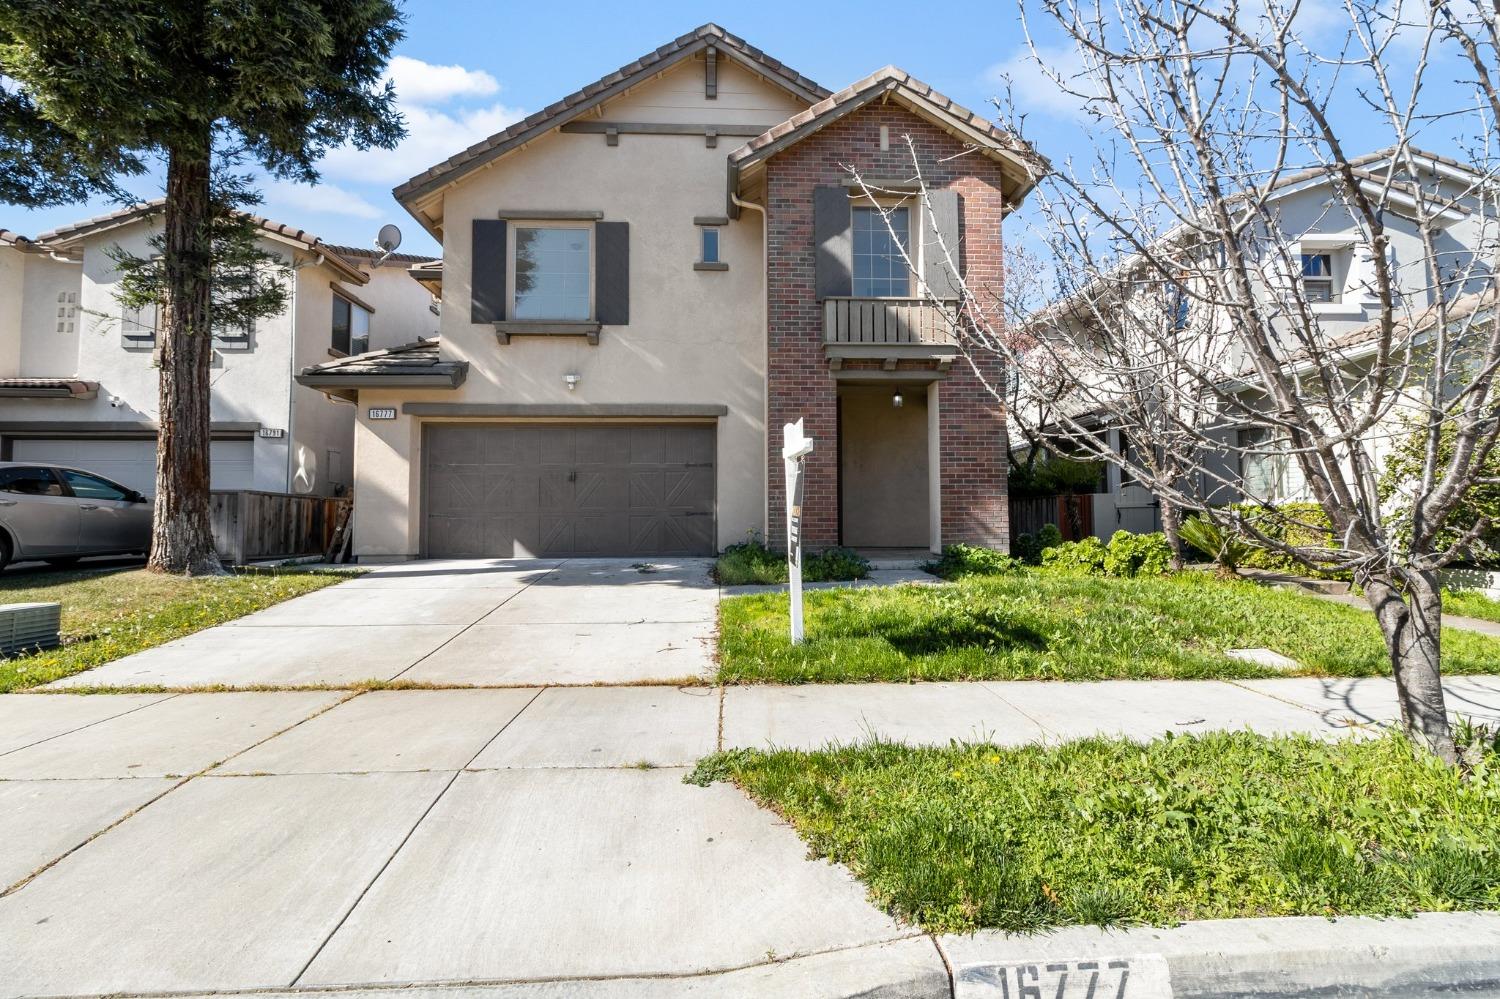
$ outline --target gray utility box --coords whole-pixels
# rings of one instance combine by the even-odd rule
[[[61,603],[0,604],[0,657],[9,657],[25,652],[59,646],[60,613]]]

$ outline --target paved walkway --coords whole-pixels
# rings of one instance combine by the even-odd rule
[[[662,686],[110,695],[31,694],[0,696],[0,843],[0,996],[125,993],[728,974],[752,993],[814,973],[849,981],[926,980],[941,971],[930,942],[865,903],[862,888],[841,868],[811,859],[793,832],[728,786],[684,786],[686,767],[717,746],[815,746],[872,736],[931,743],[975,739],[1014,743],[1114,732],[1141,735],[1249,726],[1261,731],[1351,735],[1396,716],[1389,681],[1280,679],[1244,682],[1002,683],[729,688]],[[1455,710],[1500,721],[1500,678],[1457,678],[1448,683]]]

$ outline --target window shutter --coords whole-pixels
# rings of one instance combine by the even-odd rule
[[[152,306],[146,308],[136,309],[127,307],[123,309],[121,322],[122,344],[127,350],[152,350],[156,344],[156,328],[158,320],[158,307]]]
[[[962,265],[960,243],[960,221],[961,201],[957,190],[935,190],[928,193],[927,233],[922,252],[923,279],[931,295],[940,299],[956,299],[960,297],[960,288],[955,270]]]
[[[601,222],[595,224],[595,318],[601,325],[629,325],[629,222]]]
[[[506,319],[507,311],[506,271],[507,267],[507,221],[476,219],[472,224],[471,267],[471,323],[486,324]]]
[[[828,297],[848,296],[852,294],[852,215],[848,192],[844,187],[820,187],[815,187],[813,195],[815,255],[815,293],[818,301]]]

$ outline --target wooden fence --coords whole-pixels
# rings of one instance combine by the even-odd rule
[[[256,491],[211,492],[210,499],[210,517],[216,545],[221,557],[234,564],[244,564],[252,561],[324,554],[332,539],[341,508],[353,501],[343,498]]]
[[[1021,534],[1036,534],[1046,523],[1058,526],[1065,540],[1077,540],[1092,533],[1093,521],[1093,496],[1089,494],[1017,497],[1010,498],[1010,531],[1013,538]],[[1069,516],[1068,503],[1075,504],[1073,517]]]

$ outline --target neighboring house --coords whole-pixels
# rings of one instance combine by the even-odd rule
[[[1409,323],[1413,343],[1425,336],[1423,314],[1442,295],[1451,302],[1493,293],[1495,277],[1485,262],[1496,259],[1499,223],[1477,192],[1494,183],[1466,163],[1423,151],[1412,150],[1421,175],[1412,179],[1393,163],[1394,150],[1385,149],[1349,161],[1372,190],[1393,176],[1392,209],[1384,218],[1401,306],[1415,316]],[[1291,260],[1302,265],[1298,275],[1265,275],[1269,291],[1297,285],[1317,320],[1319,333],[1336,352],[1339,364],[1354,374],[1370,363],[1379,334],[1373,255],[1347,209],[1333,194],[1326,172],[1312,170],[1285,177],[1272,186],[1270,199]],[[1205,458],[1205,464],[1235,487],[1218,487],[1207,479],[1199,490],[1211,503],[1312,501],[1298,461],[1264,427],[1247,420],[1243,424],[1228,423],[1214,431],[1231,447],[1224,449],[1227,459]],[[1094,533],[1104,539],[1120,528],[1136,532],[1161,529],[1160,510],[1154,495],[1113,464],[1107,469],[1107,489],[1092,496]],[[1436,250],[1442,279],[1435,288],[1426,273],[1428,255],[1414,220],[1400,211],[1423,195],[1438,215]],[[1403,436],[1401,409],[1368,432],[1367,445],[1379,464]],[[1102,413],[1079,421],[1094,424],[1113,450],[1122,454],[1133,445]],[[1026,331],[1043,337],[1058,317],[1081,312],[1066,300],[1052,304]],[[1172,312],[1186,330],[1192,306],[1182,297],[1169,302],[1132,302],[1128,307]],[[1248,412],[1262,407],[1249,370],[1232,361],[1225,368],[1243,371],[1245,386],[1236,396]],[[1191,315],[1192,329],[1213,328],[1213,317]],[[1306,365],[1306,356],[1289,349],[1288,362]]]
[[[357,403],[355,552],[365,560],[463,556],[710,554],[753,533],[784,544],[783,424],[803,418],[817,448],[808,459],[802,523],[806,546],[933,547],[956,541],[1008,546],[1004,416],[922,298],[923,285],[939,287],[937,233],[960,260],[972,286],[999,293],[1003,219],[1033,186],[1015,139],[892,67],[834,94],[715,25],[706,24],[402,184],[394,195],[443,246],[442,266],[416,265],[412,276],[442,291],[441,339],[309,367],[298,381]],[[883,221],[860,200],[851,167],[880,186],[917,263],[908,272]],[[914,139],[932,195],[930,212],[917,200],[906,136]]]
[[[59,462],[92,470],[147,494],[154,493],[158,390],[156,310],[125,310],[115,299],[119,275],[110,252],[116,245],[140,256],[151,253],[149,239],[160,227],[159,201],[67,226],[30,240],[8,234],[0,238],[0,460]],[[214,489],[334,494],[348,487],[352,476],[354,409],[294,383],[295,371],[319,361],[436,334],[432,294],[412,279],[407,269],[428,259],[404,256],[380,261],[378,253],[330,246],[294,227],[258,218],[259,246],[291,267],[290,301],[284,314],[257,321],[252,329],[216,330],[211,399],[211,481]]]

